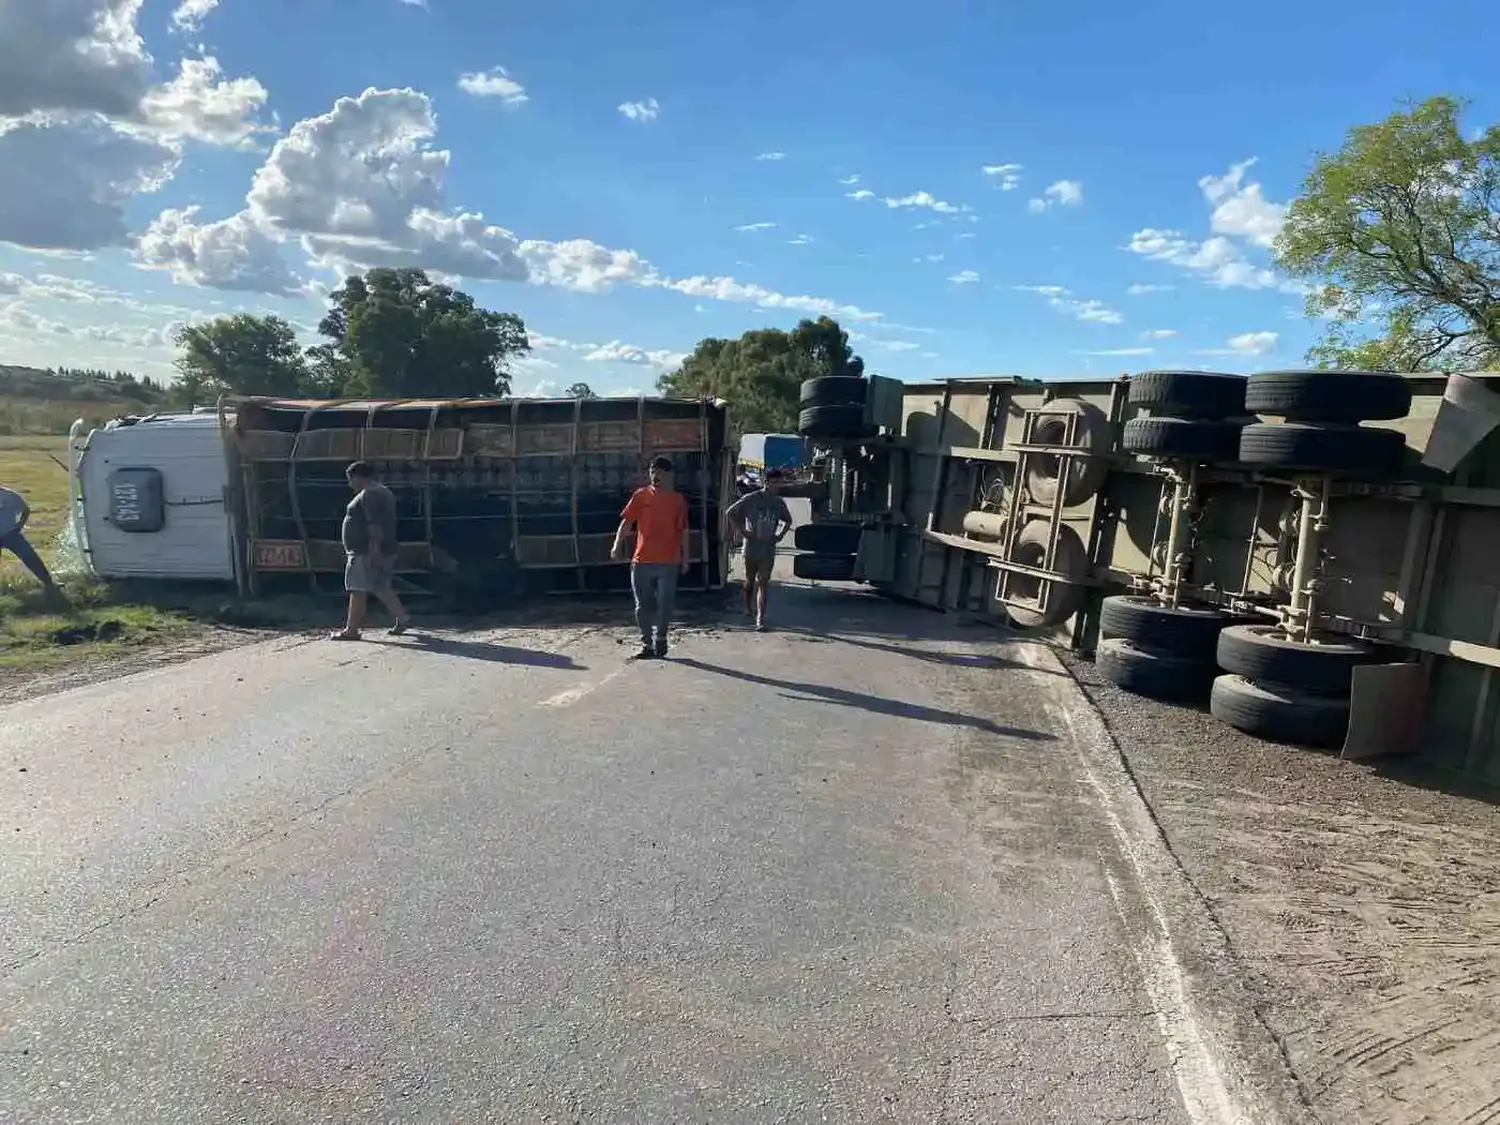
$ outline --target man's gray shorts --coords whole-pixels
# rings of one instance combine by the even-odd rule
[[[370,555],[357,555],[350,553],[346,555],[345,583],[346,591],[352,593],[378,594],[392,591],[394,582],[394,558]]]

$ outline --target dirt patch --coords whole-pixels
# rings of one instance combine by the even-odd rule
[[[1494,1078],[1500,1062],[1500,793],[1444,791],[1457,785],[1406,766],[1400,772],[1255,740],[1217,722],[1203,711],[1158,704],[1121,691],[1097,677],[1091,663],[1066,653],[1064,661],[1103,715],[1184,869],[1223,926],[1240,960],[1250,969],[1264,1019],[1280,1040],[1310,1105],[1322,1120],[1341,1125],[1416,1125],[1420,1122],[1483,1125],[1500,1121]]]

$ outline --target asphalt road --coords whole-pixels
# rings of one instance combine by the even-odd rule
[[[982,631],[872,599],[801,590],[782,597],[780,631],[702,630],[683,635],[669,662],[628,663],[628,629],[561,628],[432,641],[272,642],[0,709],[0,1122],[187,1125],[200,1122],[914,1122],[1186,1122],[1161,1024],[1141,983],[1108,876],[1110,834],[1076,777],[1037,672],[1018,665]]]

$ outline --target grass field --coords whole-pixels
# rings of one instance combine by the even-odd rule
[[[125,650],[131,646],[158,642],[199,626],[200,621],[191,614],[146,603],[121,602],[107,586],[70,570],[75,553],[67,547],[67,505],[66,438],[58,436],[0,436],[0,483],[24,495],[33,511],[25,535],[56,573],[74,608],[69,614],[57,614],[44,604],[39,583],[7,552],[0,554],[0,668],[43,667]]]

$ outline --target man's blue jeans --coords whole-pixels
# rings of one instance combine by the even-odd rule
[[[679,563],[650,563],[634,562],[631,569],[631,584],[634,597],[636,621],[644,643],[649,646],[653,643],[653,629],[657,645],[666,645],[668,629],[674,607],[679,571]]]

